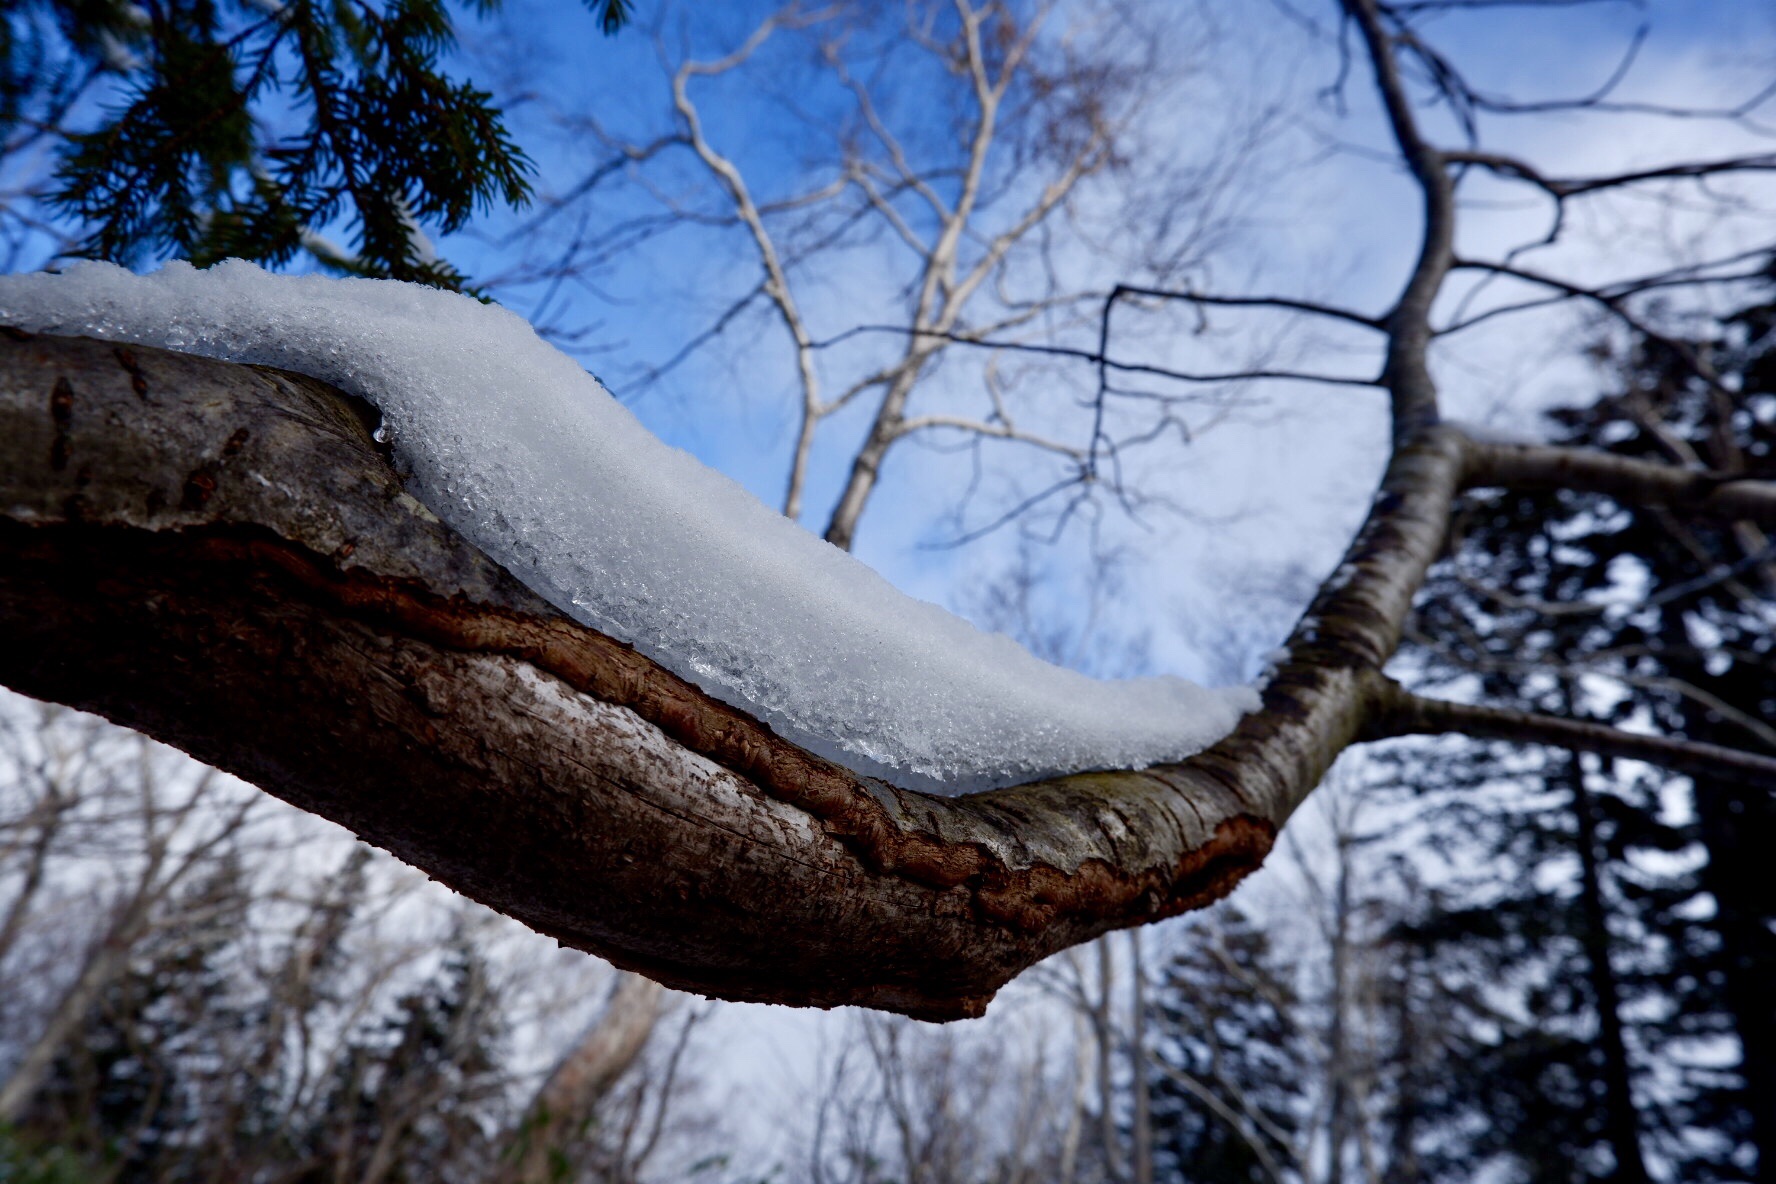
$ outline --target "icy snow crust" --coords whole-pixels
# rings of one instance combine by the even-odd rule
[[[98,337],[289,369],[327,381],[376,404],[414,493],[438,515],[560,610],[624,642],[815,753],[901,786],[955,794],[1072,771],[1137,767],[1184,758],[1223,737],[1259,700],[1251,688],[1211,690],[1171,677],[1105,683],[1040,661],[1009,640],[901,593],[868,567],[782,518],[732,481],[657,439],[575,362],[537,337],[521,317],[463,296],[398,282],[275,275],[232,260],[204,271],[178,263],[144,277],[107,264],[79,263],[63,273],[0,277],[0,321],[31,331]]]

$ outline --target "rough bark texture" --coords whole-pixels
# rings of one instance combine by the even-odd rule
[[[1191,767],[1081,776],[951,800],[891,788],[815,758],[610,639],[565,619],[411,499],[372,438],[369,408],[309,379],[144,348],[13,334],[0,347],[0,617],[5,631],[0,680],[27,693],[94,711],[167,741],[356,832],[464,893],[547,933],[676,987],[732,998],[825,1005],[860,1003],[938,1019],[979,1013],[1002,982],[1046,954],[1110,929],[1185,910],[1221,896],[1264,857],[1304,769],[1322,761],[1262,727]]]
[[[1093,772],[953,799],[887,787],[810,754],[609,638],[564,618],[411,498],[373,438],[373,410],[309,378],[144,348],[11,333],[0,347],[0,683],[131,725],[346,827],[458,890],[539,930],[673,987],[727,998],[824,1006],[860,1004],[937,1020],[979,1014],[1002,983],[1046,955],[1101,934],[1213,902],[1262,861],[1276,832],[1344,748],[1368,736],[1437,728],[1400,726],[1401,699],[1380,675],[1447,529],[1454,497],[1474,475],[1474,444],[1453,427],[1432,422],[1399,433],[1368,520],[1292,635],[1259,710],[1221,743],[1181,764],[1134,772]]]

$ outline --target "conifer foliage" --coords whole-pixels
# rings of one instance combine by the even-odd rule
[[[1421,1150],[1431,1179],[1472,1180],[1484,1165],[1518,1181],[1776,1180],[1776,1029],[1767,991],[1776,969],[1776,899],[1756,858],[1776,834],[1771,788],[1718,776],[1693,779],[1626,762],[1501,747],[1477,754],[1417,753],[1414,780],[1442,850],[1472,875],[1443,878],[1398,929],[1419,967],[1420,1027],[1447,1071],[1420,1080],[1414,1101],[1430,1118]],[[1776,549],[1748,524],[1694,524],[1590,494],[1503,494],[1475,500],[1420,620],[1424,656],[1430,681],[1476,680],[1485,698],[1702,740],[1769,746],[1776,712]],[[1761,294],[1735,314],[1671,336],[1641,335],[1606,355],[1617,371],[1616,390],[1592,406],[1554,413],[1557,441],[1765,479],[1776,469],[1776,308]]]
[[[6,0],[0,26],[0,131],[7,156],[45,149],[55,157],[46,199],[54,212],[82,227],[77,253],[130,264],[176,256],[204,265],[230,256],[281,265],[305,250],[336,270],[460,288],[463,276],[434,255],[422,226],[446,233],[459,229],[477,209],[528,200],[530,166],[488,93],[445,72],[456,40],[449,7],[441,0]],[[597,24],[608,34],[623,26],[631,11],[629,0],[588,0]],[[336,246],[328,236],[337,225],[348,229],[351,247]]]
[[[437,965],[391,1003],[354,1019],[365,999],[338,949],[363,886],[361,854],[351,855],[335,887],[314,900],[310,917],[265,964],[255,957],[253,909],[266,903],[231,854],[171,905],[186,922],[155,930],[86,1018],[81,1039],[65,1048],[16,1132],[0,1131],[0,1180],[76,1180],[322,1182],[346,1179],[391,1183],[483,1181],[492,1174],[506,1112],[502,1000],[489,984],[481,953],[459,936],[445,941]]]
[[[1307,1058],[1292,974],[1280,963],[1262,927],[1231,903],[1193,924],[1166,970],[1153,1004],[1150,1093],[1152,1098],[1156,1179],[1201,1181],[1205,1184],[1255,1184],[1276,1179],[1292,1159],[1292,1148],[1303,1109]]]

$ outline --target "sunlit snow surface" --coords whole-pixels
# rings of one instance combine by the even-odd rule
[[[1139,767],[1185,757],[1223,737],[1258,700],[1250,688],[1209,690],[1173,677],[1106,683],[1042,662],[1009,640],[901,593],[868,567],[785,520],[732,481],[653,436],[574,361],[541,340],[521,317],[463,296],[398,282],[279,276],[235,260],[204,271],[176,263],[146,277],[107,264],[78,264],[63,273],[0,277],[0,321],[31,331],[92,336],[289,369],[324,380],[376,403],[413,492],[443,519],[564,612],[625,642],[816,753],[902,786],[956,794],[1074,770]]]

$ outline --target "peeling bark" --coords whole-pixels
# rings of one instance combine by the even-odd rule
[[[609,638],[565,619],[409,497],[372,437],[373,412],[310,379],[139,347],[16,335],[0,345],[0,617],[6,632],[0,681],[33,695],[93,711],[162,739],[350,829],[457,889],[552,936],[681,989],[733,998],[821,1005],[860,1003],[937,1019],[980,1013],[1000,983],[1060,947],[1218,899],[1259,862],[1292,801],[1272,774],[1292,765],[1273,738],[1243,740],[1203,766],[1081,776],[951,800],[895,789],[818,759]],[[1258,742],[1278,751],[1249,778],[1239,751]]]
[[[860,1004],[935,1020],[980,1014],[998,987],[1038,959],[1099,934],[1197,908],[1221,897],[1263,860],[1278,829],[1341,753],[1389,709],[1378,680],[1471,470],[1472,443],[1450,425],[1430,424],[1398,440],[1368,521],[1298,627],[1257,711],[1221,743],[1183,763],[1136,772],[1091,772],[953,799],[890,787],[814,756],[615,641],[562,616],[412,499],[371,435],[376,415],[364,404],[309,378],[145,348],[11,333],[0,351],[0,683],[131,725],[346,827],[472,898],[671,987],[727,998],[821,1006]]]

